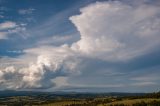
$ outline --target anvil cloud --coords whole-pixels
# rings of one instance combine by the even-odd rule
[[[138,89],[138,86],[142,88],[148,86],[156,87],[148,90],[155,90],[158,85],[157,83],[160,79],[144,81],[137,82],[136,78],[139,73],[139,79],[153,70],[153,75],[147,77],[150,79],[152,79],[152,77],[156,77],[156,73],[160,74],[157,70],[158,65],[152,64],[149,68],[142,64],[143,68],[135,69],[141,65],[137,64],[142,58],[150,57],[152,62],[153,63],[158,60],[151,58],[155,57],[152,54],[159,52],[160,40],[160,6],[153,4],[155,3],[140,2],[136,4],[129,3],[124,1],[107,1],[105,2],[98,2],[92,3],[80,9],[80,14],[70,16],[68,20],[70,20],[76,28],[80,36],[78,40],[71,43],[66,43],[57,46],[53,45],[43,45],[43,43],[37,43],[41,45],[31,48],[24,49],[21,55],[15,58],[5,57],[1,63],[0,74],[0,85],[1,89],[48,89],[46,88],[55,89],[72,89],[77,88],[81,89],[90,88],[105,88],[107,89],[112,88],[114,90],[125,87],[131,88],[132,87]],[[0,28],[2,29],[4,25],[0,23]],[[9,62],[7,61],[10,60],[12,61],[8,64],[4,64]],[[127,67],[128,64],[132,67]],[[113,80],[108,80],[113,77]],[[125,80],[128,79],[128,82]]]

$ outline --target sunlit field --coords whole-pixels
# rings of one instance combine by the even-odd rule
[[[20,96],[6,97],[0,98],[0,105],[11,106],[31,106],[29,105],[38,106],[160,106],[160,93],[156,93],[140,94],[128,94],[124,93],[118,94],[120,93],[115,93],[113,97],[112,95],[107,93],[105,94],[102,93],[98,94],[75,94],[63,94],[65,95],[59,94],[61,95],[55,94],[51,94],[47,93],[49,94],[43,94],[31,96]],[[55,96],[56,95],[58,96]],[[111,96],[108,96],[109,95]],[[115,96],[116,95],[118,96]]]

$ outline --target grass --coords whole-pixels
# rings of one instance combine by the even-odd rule
[[[132,106],[133,104],[142,102],[142,101],[146,103],[149,103],[153,101],[160,101],[160,99],[146,98],[144,99],[133,99],[129,100],[129,99],[119,101],[115,101],[111,103],[103,104],[97,105],[100,106],[107,106],[119,104],[124,104],[128,106]]]
[[[145,99],[130,99],[132,100],[126,99],[118,101],[116,101],[116,100],[110,103],[106,103],[96,105],[98,106],[110,106],[112,104],[113,105],[120,104],[124,104],[128,106],[132,106],[133,104],[142,102],[143,100],[145,103],[149,103],[153,101],[160,101],[160,99],[147,98]],[[87,102],[83,100],[84,101],[61,101],[53,103],[46,104],[44,105],[40,105],[43,106],[62,106],[74,104],[82,104],[86,103],[87,105]],[[94,102],[93,100],[92,102]]]
[[[36,106],[160,106],[160,93],[153,93],[149,94],[140,96],[99,96],[99,95],[92,97],[94,96],[89,97],[88,95],[84,96],[80,96],[78,95],[73,97],[73,96],[68,97],[68,95],[57,96],[53,95],[49,95],[25,96],[17,96],[0,98],[0,106],[31,106],[29,105]]]
[[[52,103],[41,105],[42,106],[62,106],[74,104],[82,104],[87,102],[83,101],[60,101],[58,102]]]

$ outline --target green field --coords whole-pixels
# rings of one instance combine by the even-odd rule
[[[92,100],[63,100],[55,101],[51,101],[47,102],[49,101],[43,102],[38,100],[34,100],[34,101],[33,105],[31,102],[30,105],[28,99],[24,100],[22,104],[22,102],[18,102],[18,100],[15,96],[10,102],[14,103],[12,104],[1,104],[0,106],[160,106],[160,99],[152,98],[136,99],[124,99],[120,100],[115,98],[95,98]],[[29,97],[24,97],[27,98]],[[28,104],[25,104],[26,103]]]
[[[53,103],[45,104],[41,106],[160,106],[159,102],[160,104],[160,99],[147,98],[145,99],[140,99],[124,100],[118,101],[116,100],[112,102],[108,103],[104,103],[103,99],[99,100],[99,103],[96,102],[98,101],[89,101],[91,102],[82,101],[76,102],[78,101],[64,101]],[[159,105],[156,105],[152,103],[158,103]]]
[[[53,94],[41,94],[29,96],[20,96],[2,97],[0,99],[0,106],[160,106],[160,94],[159,92],[157,93],[152,93],[140,95],[134,95],[126,96],[126,94],[116,94],[120,96],[111,96],[113,95],[108,96],[108,94],[69,94],[59,94],[61,95]]]
[[[147,103],[148,105],[151,104],[152,102],[159,102],[160,103],[160,99],[146,98],[146,99],[132,99],[132,100],[113,101],[115,102],[107,103],[107,104],[101,104],[97,106],[112,106],[113,105],[114,106],[114,105],[122,105],[123,106],[123,104],[127,106],[132,106],[136,104],[138,105],[138,104],[144,104],[144,106],[145,106]],[[152,106],[154,106],[153,104]],[[159,105],[160,106],[160,104]],[[144,104],[145,103],[145,104]]]

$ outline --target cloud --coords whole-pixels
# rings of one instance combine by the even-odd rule
[[[3,18],[5,17],[2,15],[0,15],[1,20]]]
[[[158,76],[154,75],[155,76],[151,75],[153,76],[150,75],[146,76],[148,75],[144,76],[143,76],[131,78],[131,80],[140,81],[155,81],[160,79]]]
[[[146,86],[150,86],[157,85],[157,83],[153,82],[148,82],[144,81],[146,82],[136,82],[130,85],[135,86],[142,87]]]
[[[9,21],[5,21],[7,22],[0,23],[0,30],[12,29],[13,28],[17,27],[17,24],[15,22]]]
[[[68,78],[67,80],[68,77],[60,76],[61,77],[57,77],[52,81],[54,82],[56,86],[55,85],[56,89],[62,88],[60,87],[64,86],[69,86],[68,81],[67,83]]]
[[[144,54],[147,52],[151,51],[154,47],[158,47],[160,38],[159,39],[160,19],[159,14],[160,14],[159,10],[160,10],[159,6],[155,6],[148,4],[134,5],[134,6],[118,1],[112,1],[108,2],[98,2],[94,4],[92,4],[80,10],[81,14],[70,17],[70,19],[74,24],[80,33],[81,35],[81,39],[77,42],[73,44],[71,48],[82,53],[87,54],[90,56],[95,57],[106,60],[110,60],[114,61],[121,60],[127,60]],[[147,14],[144,10],[148,11]]]
[[[18,53],[19,54],[24,52],[20,50],[11,50],[13,51],[8,50],[7,52],[12,53]]]
[[[5,32],[0,32],[0,39],[6,39],[7,37],[7,33]]]
[[[73,41],[75,39],[75,35],[63,35],[65,36],[57,35],[52,35],[54,36],[43,38],[45,39],[39,40],[37,44],[40,45],[46,45],[53,44],[57,45],[61,44],[65,44],[65,43]]]
[[[64,46],[56,48],[50,47],[43,47],[25,50],[24,52],[28,54],[21,56],[23,57],[19,57],[19,60],[16,60],[18,64],[14,64],[17,66],[11,66],[12,62],[8,65],[4,65],[7,67],[0,69],[1,75],[1,86],[8,89],[37,89],[35,88],[40,89],[48,88],[52,87],[56,85],[58,86],[62,85],[64,80],[63,81],[63,77],[78,74],[77,70],[76,72],[77,59],[70,57],[72,54],[66,46],[64,44]],[[30,59],[27,60],[27,59],[29,55]],[[32,58],[34,57],[38,57],[36,59]],[[62,84],[58,84],[58,82],[61,82]],[[54,53],[53,53],[49,51],[54,51]],[[7,76],[13,76],[11,77],[5,77]],[[13,60],[13,62],[15,62],[12,58],[11,60]],[[21,61],[21,64],[18,63]],[[26,64],[27,61],[28,67]],[[22,62],[25,61],[24,63]]]
[[[21,15],[28,15],[34,13],[32,12],[36,10],[33,8],[29,8],[27,9],[22,9],[18,10],[18,13]]]
[[[41,88],[41,89],[45,88],[49,88],[50,86],[54,86],[54,83],[51,83],[51,79],[52,79],[56,76],[58,76],[56,70],[58,70],[59,66],[56,65],[58,64],[51,64],[47,59],[49,58],[45,57],[39,56],[36,63],[31,64],[28,66],[23,68],[17,69],[13,66],[10,66],[0,70],[1,74],[1,86],[2,88],[13,89],[17,89],[24,88],[22,89],[28,88],[26,89],[37,88]]]
[[[11,64],[3,66],[0,70],[0,75],[1,87],[12,89],[39,89],[55,87],[68,86],[77,87],[83,88],[100,86],[103,87],[124,87],[126,83],[126,73],[121,72],[121,67],[114,70],[115,65],[119,65],[118,62],[128,62],[136,58],[144,55],[149,53],[159,47],[160,43],[159,33],[160,19],[159,15],[160,13],[160,7],[153,5],[144,3],[132,5],[123,2],[117,1],[110,1],[108,2],[97,2],[95,3],[80,9],[81,14],[72,16],[69,18],[78,30],[80,34],[80,39],[76,41],[72,44],[64,44],[60,46],[43,46],[43,43],[37,47],[31,48],[24,50],[24,54],[17,57],[18,60],[11,59],[15,65],[11,65]],[[149,85],[154,84],[150,81],[146,81],[138,84],[136,82],[132,85]],[[58,39],[60,42],[71,38],[65,37],[54,37],[53,40]],[[83,85],[81,86],[77,86],[76,84]],[[109,80],[114,77],[116,79]],[[105,72],[108,75],[104,75]]]
[[[11,10],[9,8],[2,6],[0,8],[0,11],[3,11],[1,12]]]
[[[25,26],[23,25],[25,24],[17,24],[16,22],[10,21],[7,21],[0,23],[0,39],[7,39],[8,37],[8,35],[15,34],[21,34],[25,32],[26,30]]]

